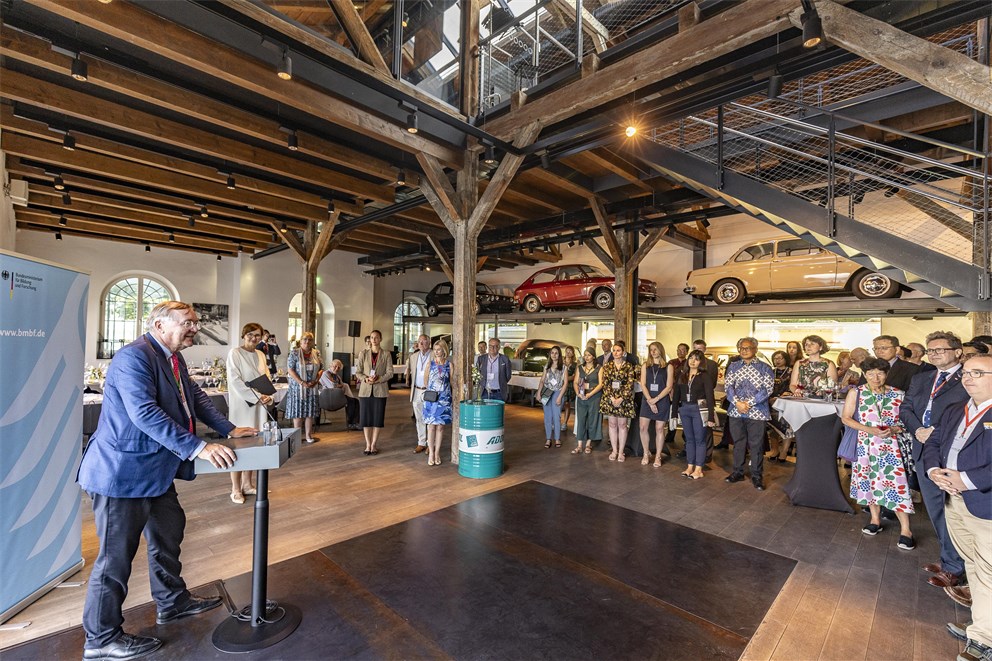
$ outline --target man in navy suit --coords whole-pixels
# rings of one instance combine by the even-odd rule
[[[912,454],[916,465],[921,466],[924,445],[932,436],[933,426],[940,418],[946,408],[960,405],[969,398],[961,383],[961,368],[960,361],[962,341],[952,333],[940,331],[927,335],[925,352],[935,369],[920,372],[913,376],[907,393],[900,408],[900,418],[909,433],[914,436]],[[940,544],[940,562],[924,565],[923,570],[932,574],[927,580],[929,584],[943,588],[958,585],[963,579],[964,563],[954,546],[947,532],[944,513],[944,493],[931,480],[924,478],[918,480],[928,513]]]
[[[967,646],[958,661],[989,661],[992,657],[992,356],[983,355],[970,358],[962,368],[962,384],[970,398],[966,403],[947,407],[924,448],[923,458],[926,475],[946,494],[945,511],[946,525],[953,543],[964,561],[972,596],[972,621],[966,628]],[[959,625],[949,624],[948,628],[954,631]]]
[[[500,351],[501,343],[497,338],[489,338],[488,343],[488,351],[484,354],[477,357],[475,365],[479,370],[482,376],[483,398],[488,399],[507,401],[509,393],[509,381],[512,376],[512,371],[509,358]]]
[[[896,336],[888,335],[880,335],[873,340],[873,351],[876,357],[889,362],[890,368],[885,380],[885,384],[904,391],[909,389],[911,378],[920,371],[920,366],[899,358],[900,348],[899,340]],[[858,385],[863,385],[867,383],[863,373]]]
[[[90,579],[82,619],[86,637],[83,659],[132,659],[152,652],[162,645],[161,640],[124,633],[122,612],[131,566],[143,532],[147,543],[151,591],[157,605],[157,623],[162,624],[219,606],[221,597],[200,598],[190,593],[181,577],[180,549],[186,521],[173,481],[194,479],[193,458],[199,457],[220,468],[231,467],[236,457],[232,450],[218,443],[206,443],[194,435],[195,423],[199,419],[226,438],[256,435],[257,429],[235,427],[214,408],[206,394],[190,379],[180,351],[192,345],[200,326],[195,311],[187,303],[168,301],[154,307],[147,321],[148,332],[116,353],[107,374],[100,420],[81,460],[76,482],[91,496],[100,548]]]

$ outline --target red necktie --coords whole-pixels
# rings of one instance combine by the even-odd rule
[[[173,373],[180,391],[181,396],[184,396],[183,390],[180,377],[179,367],[179,363],[177,354],[173,353],[170,358],[170,360],[172,367]],[[194,424],[190,416],[188,428],[190,432],[194,434]]]

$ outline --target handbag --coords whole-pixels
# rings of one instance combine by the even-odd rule
[[[542,388],[540,395],[540,401],[543,406],[547,406],[554,394],[554,392],[546,386]]]
[[[431,390],[426,390],[424,394],[424,398],[423,398],[425,402],[437,402],[439,398],[439,392]]]
[[[846,426],[837,452],[837,456],[850,463],[855,463],[857,456],[858,430]],[[860,406],[860,393],[859,391],[853,417],[855,422],[860,422],[859,417],[858,410]]]

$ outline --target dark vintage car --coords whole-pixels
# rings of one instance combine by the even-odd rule
[[[550,349],[554,346],[558,346],[563,353],[567,345],[565,343],[552,340],[538,339],[526,339],[516,348],[515,358],[522,361],[522,371],[527,372],[543,372],[546,366]]]
[[[495,293],[488,285],[481,283],[476,283],[476,313],[485,313],[510,312],[514,310],[514,302],[512,297]],[[433,318],[442,312],[451,312],[453,308],[453,286],[449,281],[437,285],[428,293],[425,299],[427,314]]]
[[[542,270],[535,273],[517,288],[514,293],[514,300],[521,309],[533,313],[545,307],[582,307],[590,305],[601,310],[613,309],[615,297],[615,278],[593,267],[585,265],[561,265]],[[638,282],[638,303],[656,301],[656,284],[652,281],[641,278]]]

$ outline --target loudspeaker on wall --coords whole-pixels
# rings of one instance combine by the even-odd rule
[[[348,323],[348,336],[354,338],[361,337],[361,321],[355,320],[350,320]]]

